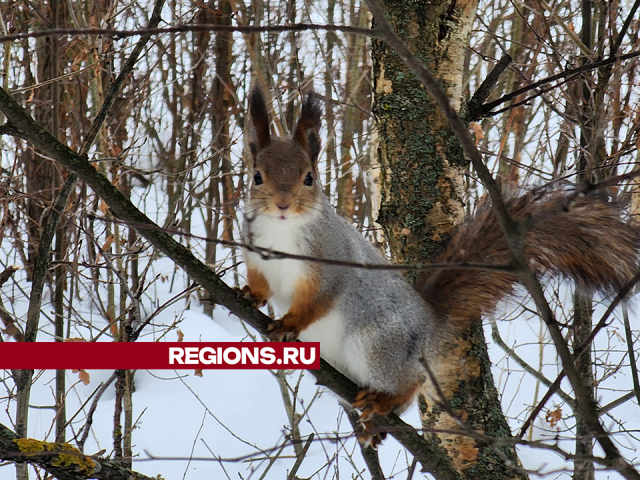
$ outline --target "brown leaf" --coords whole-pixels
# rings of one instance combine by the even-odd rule
[[[184,336],[183,332],[179,329],[177,331],[178,340],[177,341],[179,342],[183,342],[184,338]]]
[[[106,240],[102,248],[105,251],[107,251],[113,243],[114,241],[114,237],[113,235],[109,235]]]
[[[471,121],[470,126],[473,130],[475,134],[475,142],[476,146],[478,145],[479,141],[485,138],[485,137],[484,133],[480,124],[476,122],[472,122]]]
[[[107,312],[108,317],[107,319],[110,325],[110,330],[111,334],[115,337],[117,335],[118,331],[118,325],[116,321],[115,322],[113,318],[111,318],[111,315]]]
[[[25,340],[24,336],[17,327],[13,324],[8,324],[5,329],[2,330],[3,333],[13,338],[18,342],[24,342]]]
[[[545,419],[549,424],[551,428],[555,427],[562,418],[562,411],[560,407],[559,407],[554,410],[547,411],[545,418]]]
[[[203,370],[201,369],[197,369],[194,371],[194,375],[199,377],[203,377]]]
[[[84,385],[88,385],[90,382],[90,377],[89,373],[84,370],[80,370],[78,375],[80,380],[81,380]]]

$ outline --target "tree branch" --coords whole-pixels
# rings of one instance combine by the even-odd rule
[[[498,112],[491,112],[494,108],[517,97],[522,94],[563,78],[576,76],[582,73],[587,72],[611,65],[620,62],[639,57],[640,51],[636,51],[623,55],[615,56],[582,65],[578,67],[567,69],[559,73],[532,83],[507,94],[498,99],[483,105],[476,110],[477,114],[467,120],[472,121],[477,121],[484,117],[493,115]],[[541,93],[549,91],[548,89]],[[530,96],[527,100],[531,100]]]
[[[635,354],[635,345],[629,320],[628,309],[623,305],[623,318],[627,343],[628,352],[631,371],[633,384],[633,390],[640,406],[640,382]]]
[[[631,23],[635,16],[636,12],[640,6],[640,0],[636,0],[629,13],[614,43],[611,47],[610,51],[612,56],[617,52],[622,42]]]
[[[321,30],[371,36],[372,32],[369,28],[354,27],[345,25],[296,23],[298,24],[257,26],[241,25],[236,26],[209,24],[191,24],[160,28],[151,28],[135,30],[100,29],[95,28],[85,29],[54,29],[0,36],[0,43],[13,42],[19,40],[31,38],[69,36],[67,35],[103,35],[118,38],[124,38],[142,35],[148,36],[169,33],[200,32],[238,32],[247,34],[251,33],[272,32],[280,33],[285,32],[294,32],[314,30]]]
[[[463,119],[468,122],[470,119],[481,118],[480,110],[496,85],[501,75],[513,61],[512,57],[509,54],[505,53],[495,65],[494,67],[474,93],[473,97],[465,104],[461,110],[465,113],[462,114]]]
[[[20,437],[14,432],[0,423],[0,458],[7,461],[32,463],[42,468],[59,480],[83,480],[87,479],[110,480],[152,480],[156,479],[128,469],[121,465],[99,457],[85,455],[77,449],[67,443],[44,442]]]

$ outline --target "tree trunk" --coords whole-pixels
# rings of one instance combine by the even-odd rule
[[[234,195],[235,190],[232,173],[229,147],[230,143],[229,132],[229,123],[233,101],[232,92],[234,88],[231,74],[233,37],[229,32],[217,32],[215,40],[215,61],[216,75],[213,81],[212,91],[211,120],[212,145],[213,155],[211,159],[211,177],[209,181],[207,203],[209,211],[207,221],[207,237],[212,238],[218,238],[219,219],[222,215],[222,239],[226,241],[233,241],[233,223],[235,218]],[[217,4],[216,14],[210,19],[210,23],[221,25],[231,25],[232,8],[230,2],[222,1]],[[209,242],[206,246],[206,259],[208,264],[212,265],[216,263],[216,250],[219,245]],[[207,302],[204,306],[204,312],[210,316],[213,312],[213,305]],[[236,249],[232,247],[232,257],[235,264],[237,254]],[[238,282],[236,278],[236,287]]]
[[[383,43],[375,40],[372,46],[374,90],[374,112],[379,133],[379,155],[382,171],[382,202],[379,219],[386,232],[394,261],[408,263],[425,262],[440,252],[448,240],[450,232],[463,218],[463,174],[467,164],[458,141],[434,102],[397,56]],[[444,2],[384,0],[383,5],[394,28],[417,56],[440,78],[456,109],[460,108],[465,53],[477,5],[475,0]],[[483,330],[479,319],[472,319],[468,331],[445,346],[440,360],[431,366],[442,390],[455,412],[473,429],[499,436],[511,437],[492,378]],[[482,479],[525,477],[511,471],[503,459],[489,447],[463,435],[425,433],[428,439],[442,445],[455,467],[465,478]],[[458,430],[457,423],[433,403],[439,399],[432,386],[425,384],[420,392],[419,403],[425,429]],[[503,452],[512,463],[518,464],[514,449],[504,447]]]

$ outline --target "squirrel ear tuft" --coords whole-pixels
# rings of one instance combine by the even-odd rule
[[[315,95],[311,90],[302,106],[300,118],[294,132],[293,137],[294,141],[306,151],[315,167],[318,155],[320,151],[320,143],[319,130],[321,126],[321,119],[322,111],[319,100]]]
[[[254,158],[258,151],[269,145],[271,140],[270,135],[270,125],[266,102],[263,94],[257,82],[250,95],[250,113],[253,124],[256,130],[257,138],[257,148],[253,147],[251,148]]]

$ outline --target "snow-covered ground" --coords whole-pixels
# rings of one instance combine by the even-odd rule
[[[293,449],[289,446],[283,449],[271,466],[265,457],[279,451],[290,428],[278,379],[268,370],[204,370],[202,378],[191,371],[136,371],[133,399],[135,469],[149,475],[161,474],[165,479],[256,478],[285,478],[295,462]],[[333,394],[316,386],[312,375],[307,372],[292,372],[287,375],[290,398],[294,399],[297,413],[305,412],[299,427],[303,440],[313,431],[315,439],[297,473],[300,478],[357,478],[365,466],[348,420]],[[178,328],[184,335],[184,341],[254,341],[240,321],[220,307],[216,307],[213,319],[193,309],[186,311],[182,300],[160,313],[142,341],[154,341],[164,333],[161,341],[178,341]],[[496,383],[513,430],[517,430],[528,413],[528,408],[546,392],[546,387],[540,387],[536,396],[536,381],[505,355],[499,347],[490,342]],[[53,371],[39,372],[33,389],[29,422],[29,436],[52,440],[54,410],[38,408],[53,405]],[[498,321],[503,338],[508,345],[518,345],[516,352],[537,369],[540,360],[539,321],[519,318],[513,321]],[[604,419],[606,427],[617,432],[614,437],[625,455],[635,458],[639,443],[634,433],[640,428],[637,404],[632,400],[609,412]],[[85,451],[90,454],[103,450],[112,451],[112,431],[115,390],[112,384],[99,401]],[[67,396],[67,419],[73,415],[112,372],[92,369],[88,386],[79,382],[77,373],[67,372],[67,385],[72,385]],[[568,473],[558,474],[563,467],[570,473],[572,466],[551,452],[520,447],[520,457],[525,467],[549,474],[549,478],[568,478]],[[537,420],[532,439],[546,439],[570,451],[573,447],[570,409],[564,404],[560,422],[552,429],[543,417]],[[382,466],[388,478],[404,478],[412,459],[390,436],[379,449]],[[609,364],[625,361],[625,344],[619,321],[615,320],[598,338],[598,348],[607,352]],[[623,369],[607,378],[598,388],[599,404],[603,405],[631,390],[631,379]],[[559,371],[551,348],[545,348],[542,371],[551,381]],[[10,426],[15,413],[15,402],[8,402],[4,391],[1,397],[0,422]],[[69,442],[84,422],[90,401],[72,422],[68,435]],[[166,299],[174,295],[169,282],[157,282],[157,298]],[[414,407],[403,415],[408,422],[419,426],[418,408]],[[509,301],[500,308],[499,315],[508,318],[518,306]],[[14,478],[13,465],[0,466],[0,478]],[[26,308],[26,299],[17,297],[13,305],[17,312]],[[616,473],[602,472],[597,478],[617,478]],[[554,408],[562,402],[555,396],[548,406]],[[605,307],[600,305],[593,318],[597,320]],[[6,370],[4,386],[12,387]],[[624,422],[625,434],[614,419]],[[491,338],[490,325],[486,326],[487,339]],[[30,284],[19,282],[27,292]],[[570,393],[566,382],[562,389]],[[44,321],[44,330],[51,330]]]

